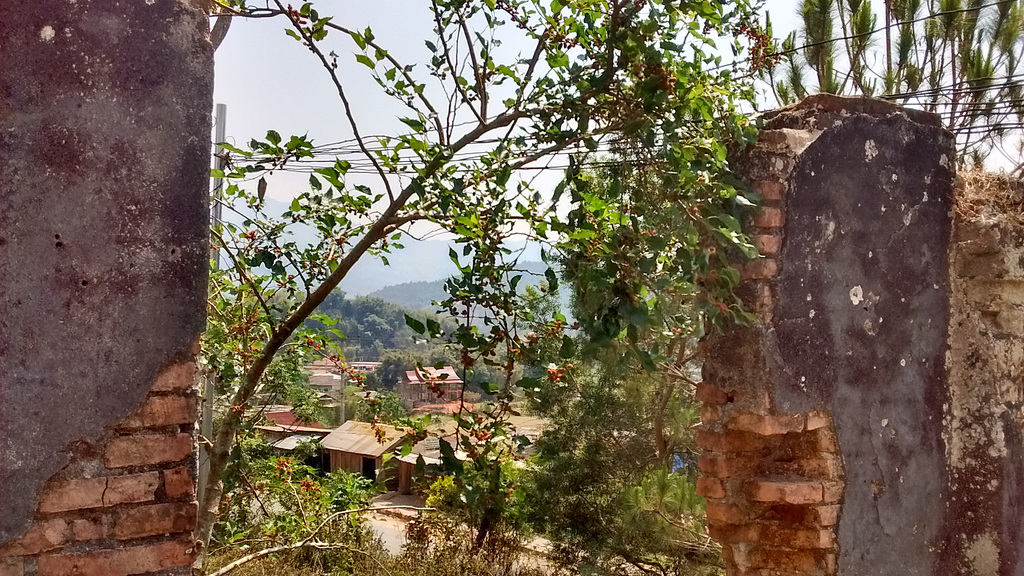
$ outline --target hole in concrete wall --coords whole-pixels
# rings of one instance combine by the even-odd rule
[[[89,282],[87,279],[83,279],[82,281],[81,279],[81,284],[83,287],[88,286]]]
[[[56,241],[55,243],[55,247],[58,248],[62,248],[64,245],[62,241],[61,240],[61,235],[59,234],[55,234],[54,237]]]
[[[177,248],[171,248],[170,253],[171,256],[175,256],[177,253]]]

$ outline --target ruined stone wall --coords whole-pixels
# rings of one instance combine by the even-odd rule
[[[966,174],[960,182],[951,256],[951,302],[948,398],[945,405],[944,434],[949,482],[949,529],[942,547],[944,559],[959,574],[1024,575],[1024,384],[1024,193],[1024,183],[988,175]]]
[[[988,438],[1020,430],[1002,423],[1013,410],[995,408],[1013,401],[968,400],[980,386],[990,398],[1014,381],[1019,342],[977,340],[977,325],[997,322],[1003,309],[966,313],[976,325],[962,323],[964,290],[950,279],[950,253],[953,242],[953,141],[934,116],[901,109],[884,102],[822,95],[769,115],[757,146],[743,161],[743,168],[766,201],[748,228],[766,258],[745,265],[741,294],[759,317],[753,325],[730,328],[705,340],[704,382],[698,392],[704,403],[700,492],[708,499],[709,529],[722,546],[729,574],[951,575],[956,574],[1019,575],[1024,568],[1013,549],[1020,550],[1018,504],[1021,476],[1009,456],[965,474],[956,469],[956,445],[970,428]],[[1001,266],[970,263],[992,275]],[[970,526],[968,511],[987,520]],[[996,259],[1006,268],[1012,257],[1001,253]],[[953,269],[963,264],[959,252],[953,251]],[[1007,308],[1003,319],[1010,323],[1017,308]]]
[[[185,0],[152,0],[125,2],[41,0],[27,3],[0,3],[0,254],[0,576],[189,574],[196,512],[194,489],[195,354],[204,319],[209,248],[207,195],[212,94],[212,56],[204,3]]]

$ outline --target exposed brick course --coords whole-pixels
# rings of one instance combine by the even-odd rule
[[[192,543],[188,538],[83,554],[66,554],[44,555],[37,559],[37,576],[127,576],[152,573],[171,568],[188,566],[193,558]]]
[[[116,539],[121,540],[164,534],[187,532],[195,525],[197,516],[197,507],[194,502],[188,503],[171,503],[148,505],[118,510],[115,514],[113,535]]]
[[[194,393],[190,387],[184,395],[152,395],[140,410],[112,429],[96,444],[107,470],[94,459],[96,451],[92,449],[87,457],[93,459],[83,466],[71,465],[73,470],[88,470],[101,476],[80,479],[66,473],[44,485],[36,520],[22,537],[0,547],[0,576],[24,576],[24,558],[34,558],[35,576],[127,576],[137,574],[167,576],[187,573],[192,560],[191,541],[197,518],[197,508],[192,470],[194,463],[192,435],[177,431],[182,424],[190,424]],[[170,369],[176,380],[191,382],[190,371]],[[157,434],[145,430],[174,425],[176,432]],[[182,423],[184,415],[187,410],[189,421]]]
[[[147,472],[120,476],[115,476],[108,478],[107,487],[103,499],[105,505],[113,505],[127,503],[136,503],[152,501],[159,483],[159,472]]]
[[[718,526],[725,525],[741,524],[747,521],[748,517],[744,509],[735,504],[722,502],[709,501],[706,506],[706,513],[709,525],[713,529]]]
[[[759,180],[754,183],[754,189],[761,195],[763,200],[768,201],[778,201],[783,199],[784,191],[784,185],[780,182],[772,180]]]
[[[190,362],[175,364],[162,371],[158,376],[151,390],[153,392],[190,392],[196,384],[196,367],[194,363]]]
[[[43,520],[35,523],[23,537],[0,548],[0,556],[21,556],[37,554],[60,547],[67,541],[68,522],[61,518]]]
[[[72,521],[71,525],[72,529],[72,539],[75,541],[81,541],[98,540],[106,537],[106,527],[102,517],[96,515],[96,517],[77,519]]]
[[[761,258],[756,260],[751,261],[739,266],[740,275],[742,280],[760,280],[769,279],[777,275],[778,271],[778,262],[771,258]]]
[[[140,409],[121,423],[120,428],[158,427],[191,423],[196,420],[196,405],[193,397],[173,396],[150,396]]]
[[[159,482],[159,472],[148,472],[120,476],[80,479],[51,483],[45,488],[39,510],[43,513],[50,513],[95,508],[119,504],[152,501]]]
[[[189,434],[139,434],[115,437],[108,442],[104,458],[106,466],[110,468],[115,468],[179,462],[189,457],[192,452],[192,439]]]
[[[708,476],[702,476],[697,479],[696,488],[697,494],[706,498],[720,499],[725,497],[726,493],[723,484],[721,480]]]
[[[782,235],[768,234],[756,234],[752,236],[752,242],[755,248],[762,254],[768,256],[774,255],[778,253],[781,247],[782,239]]]
[[[183,497],[193,497],[195,489],[195,482],[192,477],[190,469],[186,467],[181,467],[170,470],[163,471],[164,487],[165,493],[168,498],[175,499]]]
[[[698,458],[698,468],[704,474],[719,478],[727,478],[747,474],[756,470],[758,466],[758,462],[754,459],[747,457],[713,453],[702,455]]]
[[[720,405],[727,404],[730,400],[729,394],[720,388],[701,382],[695,386],[695,399],[701,402],[709,404]]]
[[[755,215],[751,223],[754,227],[761,228],[781,228],[785,223],[785,217],[784,213],[781,209],[772,207],[762,207]]]
[[[727,337],[709,336],[700,347],[707,355],[703,380],[695,389],[695,398],[703,403],[697,444],[704,452],[698,460],[698,493],[707,499],[708,534],[721,544],[727,576],[830,576],[835,574],[837,503],[843,497],[843,472],[831,415],[821,411],[790,413],[779,410],[773,401],[768,371],[757,347],[765,345],[763,333],[756,327],[736,327]],[[744,159],[743,167],[763,201],[762,207],[749,221],[752,243],[764,257],[737,264],[742,283],[737,292],[762,324],[772,322],[779,299],[775,283],[785,264],[781,259],[787,215],[788,176],[794,165],[793,154],[804,145],[805,137],[792,130],[762,130],[757,148]]]
[[[24,576],[24,571],[23,567],[24,563],[21,559],[14,558],[12,559],[0,559],[0,576]]]
[[[728,427],[732,430],[746,431],[765,436],[783,434],[802,431],[805,427],[806,421],[804,415],[766,415],[747,413],[735,414],[729,421]]]
[[[107,478],[98,478],[78,479],[48,484],[45,488],[39,507],[40,512],[49,513],[80,509],[99,507],[103,505],[103,495],[106,489]]]
[[[791,504],[815,504],[823,501],[823,491],[821,482],[811,481],[775,481],[751,480],[746,483],[747,496],[752,500],[763,502],[779,502]]]

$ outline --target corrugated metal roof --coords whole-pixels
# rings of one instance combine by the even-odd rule
[[[349,421],[333,431],[322,440],[321,444],[325,449],[368,456],[377,457],[390,450],[401,441],[402,435],[396,428],[386,425],[378,425],[385,432],[385,439],[383,444],[378,442],[371,424],[357,421]]]
[[[269,444],[273,447],[278,449],[290,451],[295,449],[300,442],[317,441],[319,437],[298,434],[289,436]]]
[[[432,381],[438,384],[462,384],[462,380],[459,376],[455,368],[451,366],[445,366],[440,369],[426,367],[422,368],[422,373],[419,369],[406,372],[406,378],[410,383],[419,384]]]
[[[328,434],[332,430],[330,429],[321,427],[319,428],[295,425],[259,425],[254,428],[268,432],[289,432],[296,433],[317,434],[321,436]]]

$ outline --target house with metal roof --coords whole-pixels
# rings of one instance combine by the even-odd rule
[[[360,473],[371,480],[376,479],[377,473],[383,462],[383,455],[394,450],[401,441],[404,433],[394,427],[382,424],[375,426],[384,434],[379,438],[373,425],[365,422],[348,421],[323,438],[320,445],[328,452],[331,471],[344,470],[354,473]]]

